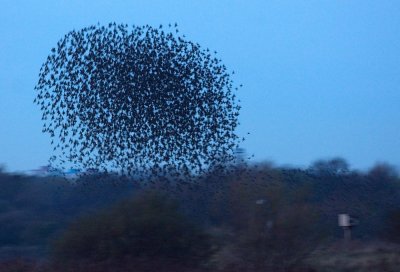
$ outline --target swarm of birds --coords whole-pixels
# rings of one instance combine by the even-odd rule
[[[49,161],[58,167],[66,163],[78,169],[100,169],[105,171],[113,169],[127,175],[135,175],[138,171],[152,175],[194,175],[218,165],[224,164],[234,159],[234,150],[238,147],[239,139],[235,132],[237,126],[240,107],[237,103],[233,91],[235,87],[226,67],[210,50],[201,48],[199,44],[186,40],[184,36],[179,36],[176,24],[165,31],[162,26],[156,28],[149,26],[130,26],[123,24],[110,23],[106,26],[96,25],[70,32],[63,37],[51,51],[40,71],[38,83],[35,87],[37,94],[34,102],[42,108],[43,131],[51,136],[55,152]]]

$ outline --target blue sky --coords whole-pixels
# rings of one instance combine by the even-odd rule
[[[177,22],[180,30],[189,39],[217,51],[219,56],[229,69],[235,71],[234,82],[243,86],[238,94],[242,107],[238,134],[243,135],[250,132],[243,146],[249,154],[255,154],[254,161],[272,161],[279,165],[306,166],[317,159],[338,156],[345,157],[353,168],[366,169],[375,163],[385,161],[400,167],[400,1],[339,1],[283,1],[221,1],[130,1],[46,0],[36,1],[0,0],[0,164],[4,164],[11,171],[22,171],[45,165],[51,154],[50,137],[41,132],[42,123],[40,109],[32,103],[35,96],[34,88],[40,67],[58,40],[71,30],[98,23],[105,24],[112,22],[140,25],[147,24],[155,26]]]

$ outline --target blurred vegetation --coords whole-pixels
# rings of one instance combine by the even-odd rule
[[[336,255],[330,251],[343,240],[343,230],[337,226],[337,214],[348,213],[360,222],[352,230],[353,243],[383,243],[395,246],[400,244],[400,178],[394,167],[381,162],[365,172],[352,170],[344,159],[336,158],[331,160],[320,160],[305,169],[275,167],[271,164],[237,165],[227,173],[215,168],[194,181],[177,183],[172,180],[160,180],[147,183],[143,180],[123,179],[117,175],[95,173],[72,179],[54,176],[41,177],[0,172],[0,271],[272,271],[323,271],[330,264],[320,261],[318,255],[325,260]],[[389,271],[395,257],[387,261],[375,261],[377,270],[383,262]],[[391,250],[388,256],[399,256]]]
[[[55,260],[63,263],[83,260],[104,261],[120,261],[127,258],[149,262],[155,261],[169,263],[190,264],[196,266],[207,258],[211,251],[210,239],[208,235],[179,212],[177,202],[158,192],[151,191],[141,193],[135,197],[123,201],[112,207],[88,216],[83,217],[71,224],[67,231],[55,242],[54,247]]]

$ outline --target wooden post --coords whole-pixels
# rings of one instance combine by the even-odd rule
[[[344,238],[345,242],[349,242],[351,239],[351,226],[347,227],[343,227],[344,231]]]

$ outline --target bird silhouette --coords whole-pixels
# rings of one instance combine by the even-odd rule
[[[105,26],[95,25],[67,33],[50,52],[48,57],[40,69],[38,82],[35,87],[37,94],[34,103],[41,107],[44,124],[43,131],[50,134],[56,155],[51,161],[62,164],[66,161],[82,168],[93,168],[106,170],[111,167],[129,175],[134,175],[139,170],[145,173],[172,177],[178,179],[182,176],[193,176],[203,172],[211,166],[229,163],[233,158],[233,149],[241,141],[235,132],[237,126],[240,107],[233,93],[235,87],[226,66],[211,54],[209,49],[202,49],[199,44],[189,41],[183,36],[178,36],[177,22],[173,32],[164,32],[162,24],[157,29],[148,25],[130,27],[125,24],[111,23]]]

